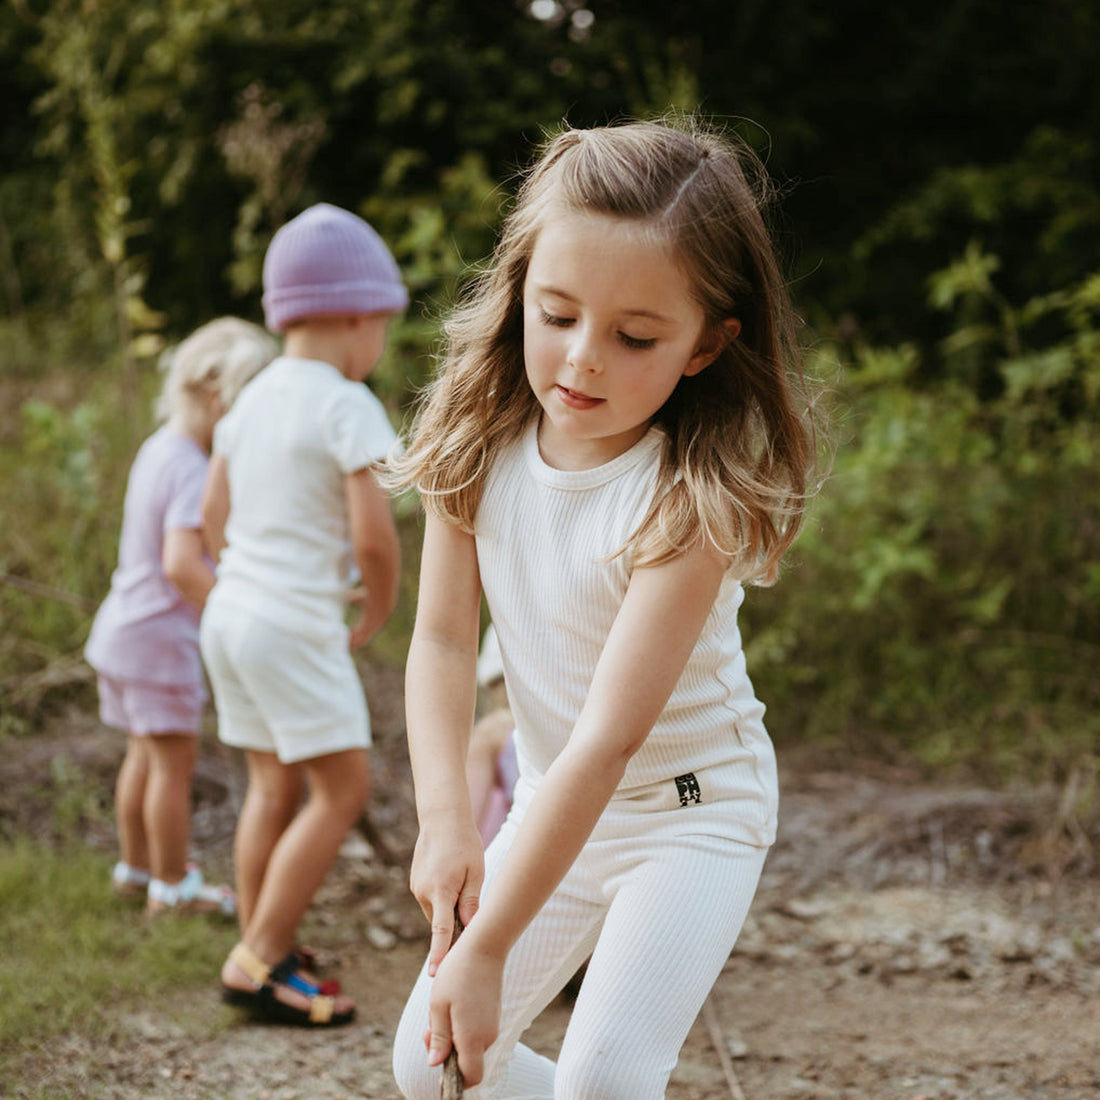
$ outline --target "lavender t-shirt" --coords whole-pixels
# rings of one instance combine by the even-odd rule
[[[201,502],[209,456],[193,439],[162,426],[142,444],[131,468],[127,485],[117,567],[112,576],[110,591],[97,613],[85,651],[86,660],[100,673],[113,678],[202,690],[204,684],[199,646],[199,610],[185,600],[165,576],[162,563],[165,534],[170,531],[201,529]]]

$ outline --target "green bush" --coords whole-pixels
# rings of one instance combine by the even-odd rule
[[[841,413],[836,462],[793,555],[793,566],[774,591],[752,593],[745,612],[750,667],[771,710],[770,726],[780,738],[816,737],[854,748],[900,749],[934,765],[968,763],[989,776],[1061,777],[1100,742],[1100,686],[1095,677],[1100,645],[1100,274],[1015,309],[999,296],[992,281],[998,262],[974,245],[963,258],[928,281],[932,303],[955,314],[954,328],[928,364],[913,346],[857,347],[839,373],[838,394]],[[986,397],[977,379],[996,377],[995,395]]]

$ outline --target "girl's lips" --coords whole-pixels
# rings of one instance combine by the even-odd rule
[[[559,397],[566,406],[580,410],[591,409],[602,403],[603,399],[589,396],[557,384],[556,389]]]

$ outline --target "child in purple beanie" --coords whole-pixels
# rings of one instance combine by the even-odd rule
[[[221,740],[245,752],[249,780],[235,845],[241,939],[222,967],[223,998],[264,1019],[313,1027],[346,1023],[355,1014],[351,999],[318,985],[302,966],[308,955],[294,945],[296,929],[368,797],[370,726],[362,686],[350,652],[379,630],[397,603],[400,548],[388,498],[371,471],[397,439],[382,406],[364,384],[383,352],[389,319],[409,302],[396,263],[375,230],[353,213],[322,203],[306,210],[276,232],[265,258],[263,301],[268,328],[285,336],[284,352],[249,386],[217,429],[202,515],[208,544],[218,556],[217,578],[201,622],[202,651],[217,705]],[[358,608],[353,624],[346,626],[349,604]]]
[[[142,444],[128,476],[117,567],[107,596],[97,613],[84,654],[97,673],[101,718],[106,724],[128,732],[127,750],[116,782],[115,801],[120,858],[112,870],[112,887],[119,896],[145,899],[148,912],[220,913],[231,917],[235,910],[232,890],[206,883],[200,871],[187,863],[191,809],[191,780],[198,754],[201,717],[207,699],[199,651],[199,615],[214,581],[213,564],[204,553],[200,507],[215,425],[246,382],[276,355],[277,345],[260,327],[233,317],[223,317],[198,328],[172,353],[157,411],[164,423]]]

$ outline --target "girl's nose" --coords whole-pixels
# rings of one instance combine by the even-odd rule
[[[589,372],[598,371],[601,366],[598,350],[590,333],[579,327],[573,331],[568,350],[567,363],[576,370]]]

